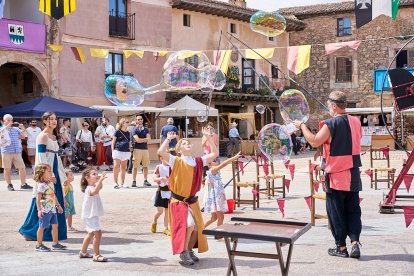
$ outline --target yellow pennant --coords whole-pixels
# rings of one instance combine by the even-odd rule
[[[104,49],[90,48],[90,53],[91,57],[100,58],[108,58],[109,53],[109,49]]]
[[[126,58],[128,59],[131,55],[135,55],[140,58],[142,59],[144,54],[144,51],[138,50],[123,50],[123,52]]]
[[[47,44],[48,47],[54,52],[61,52],[63,48],[63,46],[61,45],[51,44]]]

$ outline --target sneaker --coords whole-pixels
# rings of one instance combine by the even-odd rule
[[[195,254],[193,250],[191,250],[190,249],[189,254],[191,258],[194,262],[199,262],[199,259]]]
[[[54,244],[52,246],[52,250],[66,250],[66,246],[63,245],[59,243]]]
[[[171,233],[169,229],[165,229],[163,232],[164,235],[170,236],[171,234]]]
[[[350,256],[349,255],[348,252],[346,248],[341,251],[340,248],[340,246],[336,246],[336,247],[328,249],[328,253],[330,256],[334,256],[346,258]]]
[[[151,186],[151,184],[146,180],[144,180],[144,184],[142,185],[147,186]]]
[[[151,225],[151,231],[152,233],[156,233],[157,223],[153,222]]]
[[[51,251],[51,249],[42,244],[41,246],[40,244],[40,246],[36,244],[35,249],[35,251],[42,252],[47,252]]]
[[[78,230],[73,227],[68,227],[68,230],[66,231],[71,232],[77,232]]]
[[[130,187],[136,188],[137,187],[135,179],[132,183],[132,186]]]
[[[350,255],[351,258],[358,258],[356,259],[360,258],[360,250],[359,246],[361,245],[362,246],[359,242],[356,242],[356,243],[352,245],[352,247]]]
[[[195,264],[191,257],[189,253],[189,251],[183,251],[180,255],[181,263],[185,266],[190,266]]]
[[[14,191],[14,188],[12,184],[8,184],[8,186],[7,187],[9,191]]]
[[[120,185],[116,184],[115,183],[114,189],[120,189],[122,187]]]
[[[21,189],[31,189],[34,188],[26,183],[22,185],[21,184]]]

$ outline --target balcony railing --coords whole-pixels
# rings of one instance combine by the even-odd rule
[[[135,13],[131,14],[126,13],[117,13],[113,10],[109,12],[109,36],[123,38],[133,40],[135,39]]]

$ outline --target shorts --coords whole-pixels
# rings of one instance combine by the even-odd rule
[[[27,148],[28,156],[35,156],[36,154],[36,149],[34,148]]]
[[[2,153],[2,164],[3,168],[7,169],[11,169],[11,168],[13,164],[16,169],[24,169],[25,167],[25,166],[21,153]]]
[[[84,218],[86,231],[89,233],[96,231],[100,231],[101,229],[100,221],[98,216],[93,216],[95,217],[88,218]]]
[[[142,163],[142,166],[146,168],[149,167],[150,162],[149,157],[149,153],[148,149],[142,149],[144,150],[138,149],[134,149],[133,154],[133,168],[138,168],[140,163]]]
[[[129,160],[131,156],[131,152],[127,151],[129,152],[124,152],[116,150],[115,149],[112,153],[112,157],[115,161],[115,159],[123,161]]]
[[[48,213],[42,213],[42,218],[39,218],[39,227],[46,228],[44,229],[49,228],[49,226],[52,224],[58,224],[57,215],[57,214],[51,211]]]
[[[156,207],[162,207],[168,209],[168,205],[169,199],[167,198],[162,198],[161,193],[160,191],[157,191],[155,196],[155,200],[154,205]]]
[[[188,210],[187,223],[187,227],[194,227],[194,230],[197,230],[197,227],[195,221],[194,215],[192,210],[190,206],[189,205]]]

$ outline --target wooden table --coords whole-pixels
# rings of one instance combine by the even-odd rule
[[[288,274],[294,242],[302,235],[308,231],[311,227],[311,223],[304,223],[288,221],[284,221],[257,219],[233,217],[229,223],[226,223],[214,229],[204,229],[203,234],[207,235],[220,236],[224,237],[229,260],[227,275],[231,275],[232,272],[236,276],[237,272],[234,258],[237,256],[251,257],[271,259],[278,259],[279,261],[281,271],[283,276],[287,276]],[[277,254],[272,254],[252,252],[237,251],[238,239],[247,239],[274,242],[276,246]],[[280,248],[285,245],[289,245],[288,255],[285,263],[284,261],[282,249]]]

